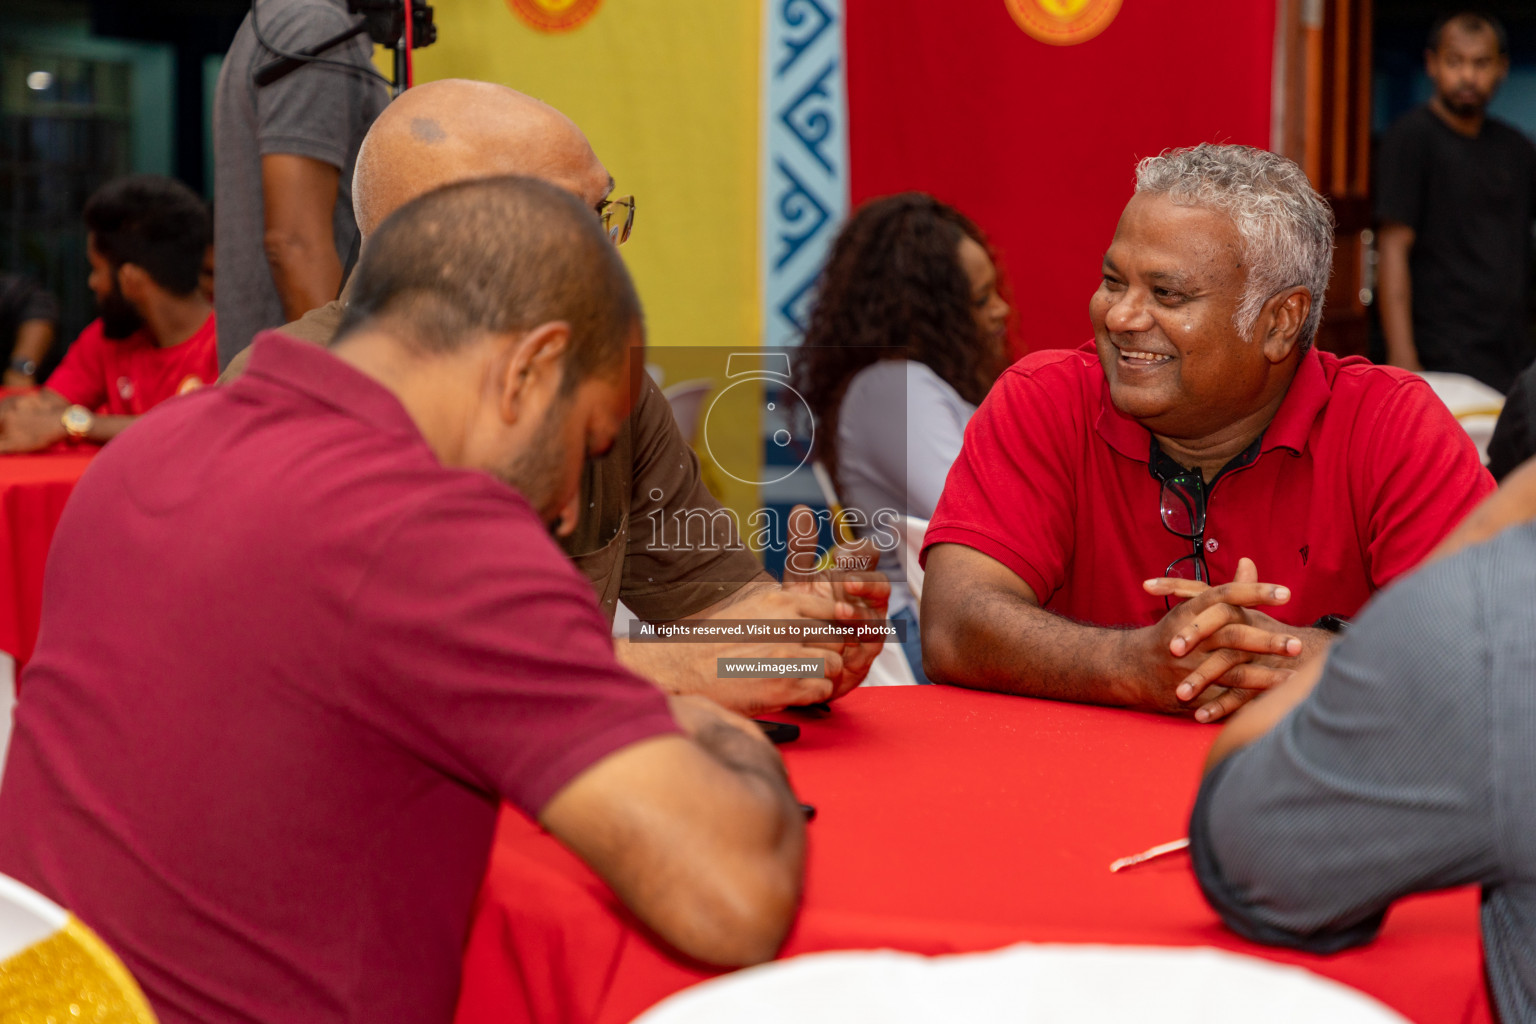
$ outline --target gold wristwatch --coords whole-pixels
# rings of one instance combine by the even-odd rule
[[[66,432],[71,439],[80,440],[86,438],[94,425],[94,416],[89,410],[80,405],[70,405],[62,415],[62,424]]]

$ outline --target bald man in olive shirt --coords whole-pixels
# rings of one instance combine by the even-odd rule
[[[685,548],[653,546],[647,524],[659,512],[667,523],[683,512],[711,514],[722,508],[703,482],[698,458],[679,431],[664,395],[644,376],[635,409],[609,454],[588,464],[582,479],[575,530],[559,539],[564,550],[595,586],[602,609],[611,619],[620,600],[643,621],[672,621],[685,618],[794,619],[805,617],[813,589],[827,585],[800,581],[783,587],[768,575],[734,532],[725,544]],[[444,80],[416,86],[394,101],[375,122],[359,151],[353,197],[358,225],[365,238],[390,213],[414,197],[445,183],[497,174],[527,174],[565,188],[600,215],[615,182],[576,125],[554,108],[504,86],[461,80]],[[675,694],[700,693],[748,715],[839,698],[862,682],[881,646],[880,640],[806,647],[782,642],[722,644],[633,643],[621,638],[614,643],[621,662]],[[825,678],[718,678],[717,659],[729,657],[826,659]],[[890,586],[884,580],[854,579],[839,583],[839,594],[859,617],[884,619]],[[345,295],[281,329],[288,335],[327,345],[345,310]],[[240,353],[223,379],[242,373],[247,355]]]

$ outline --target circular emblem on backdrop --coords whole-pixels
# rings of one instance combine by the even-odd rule
[[[1029,35],[1046,44],[1064,46],[1085,42],[1102,32],[1114,19],[1121,5],[1121,0],[1003,0],[1014,21]]]
[[[176,390],[176,395],[180,396],[199,389],[205,386],[205,383],[200,376],[193,374],[183,378]]]
[[[518,17],[537,30],[553,33],[571,31],[587,21],[596,12],[602,0],[507,0],[509,7]]]

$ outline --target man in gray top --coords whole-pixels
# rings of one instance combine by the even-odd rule
[[[1379,595],[1327,657],[1246,708],[1216,741],[1190,825],[1191,852],[1204,894],[1233,929],[1251,940],[1320,952],[1333,952],[1373,939],[1391,902],[1405,894],[1476,882],[1483,886],[1482,923],[1489,981],[1503,1021],[1536,1021],[1536,807],[1536,604],[1530,591],[1536,569],[1536,463],[1530,463],[1468,520],[1431,564]],[[1447,559],[1445,553],[1483,539],[1512,520],[1519,524]]]
[[[215,244],[219,359],[221,368],[261,330],[277,327],[335,298],[359,241],[350,192],[357,151],[371,123],[389,101],[388,90],[371,65],[372,44],[364,33],[318,54],[324,60],[305,63],[268,85],[257,85],[255,75],[281,52],[303,51],[339,34],[360,21],[348,13],[345,0],[257,0],[239,30],[223,64],[215,98]]]

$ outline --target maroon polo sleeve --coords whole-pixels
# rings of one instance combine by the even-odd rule
[[[1482,463],[1470,437],[1422,377],[1399,378],[1380,406],[1370,412],[1375,420],[1365,435],[1367,441],[1350,454],[1358,467],[1350,481],[1364,490],[1356,499],[1356,507],[1369,510],[1361,535],[1372,587],[1379,590],[1415,567],[1478,505],[1497,488],[1494,480]]]
[[[506,799],[533,816],[569,781],[601,758],[637,741],[678,732],[662,692],[616,663],[607,623],[597,608],[591,587],[554,544],[543,524],[519,495],[487,477],[467,473],[446,492],[433,495],[395,527],[364,576],[353,601],[353,633],[341,650],[363,652],[355,712],[397,743],[445,773]]]
[[[961,452],[953,465],[924,539],[924,554],[936,544],[955,543],[974,549],[1004,564],[1030,586],[1042,607],[1064,583],[1075,545],[1074,494],[1088,423],[1074,364],[1081,361],[1077,353],[1050,352],[1028,356],[1003,375],[968,424]]]

